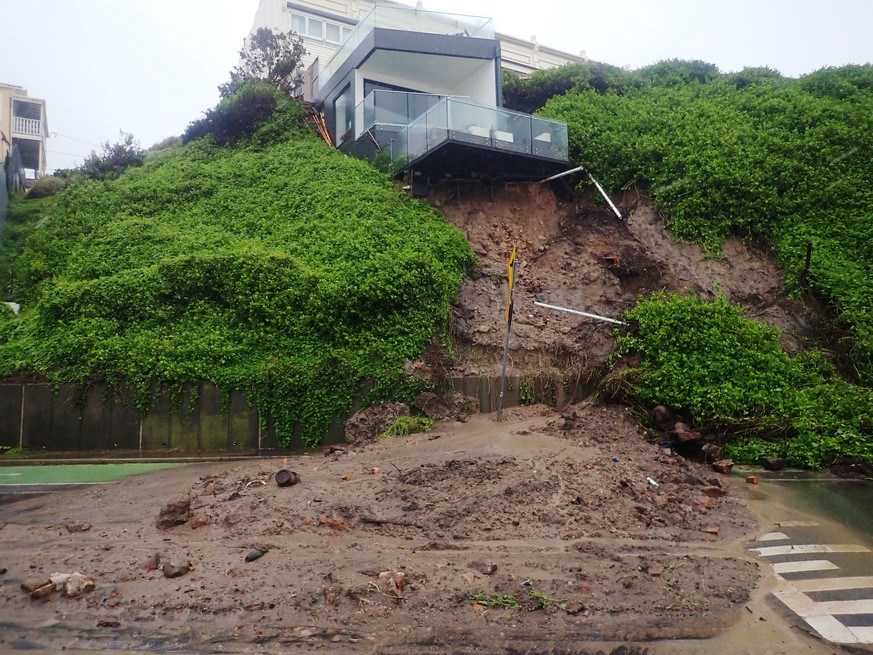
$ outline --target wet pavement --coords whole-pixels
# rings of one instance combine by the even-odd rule
[[[763,532],[748,549],[768,564],[763,568],[776,582],[771,597],[789,618],[798,621],[798,625],[830,643],[873,650],[873,514],[869,509],[873,500],[873,485],[868,481],[841,480],[808,473],[785,473],[764,478],[757,488],[749,485],[747,502],[761,515]]]

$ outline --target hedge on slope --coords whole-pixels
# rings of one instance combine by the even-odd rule
[[[445,323],[449,304],[474,257],[462,234],[426,204],[410,199],[368,164],[346,157],[300,129],[287,132],[287,116],[275,116],[282,129],[269,120],[233,148],[217,147],[210,136],[152,156],[143,167],[106,182],[81,181],[42,203],[40,219],[15,262],[24,307],[19,317],[3,316],[0,340],[0,375],[37,372],[55,382],[124,384],[136,391],[138,406],[144,411],[152,401],[155,388],[178,389],[187,383],[208,380],[225,389],[248,390],[285,444],[299,422],[306,444],[317,444],[333,418],[346,412],[367,383],[372,396],[390,395],[402,387],[402,360],[416,357]]]

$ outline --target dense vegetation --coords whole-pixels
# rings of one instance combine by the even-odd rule
[[[542,108],[542,114],[568,122],[573,157],[614,190],[635,185],[649,191],[677,237],[701,243],[715,257],[725,236],[735,235],[770,245],[787,273],[791,290],[821,301],[831,321],[840,368],[860,388],[818,373],[809,378],[777,348],[774,337],[745,324],[721,302],[707,309],[664,297],[646,300],[630,315],[639,321],[639,333],[624,346],[645,355],[639,391],[652,402],[669,402],[690,412],[696,420],[723,425],[753,424],[765,433],[774,426],[810,447],[791,451],[796,462],[820,466],[839,454],[869,456],[872,435],[869,387],[873,380],[873,65],[822,70],[799,79],[787,79],[768,69],[748,69],[736,74],[720,74],[712,64],[672,61],[632,72],[598,64],[586,64],[536,74],[526,81],[510,76],[505,89],[508,103],[529,109]],[[721,335],[745,335],[731,343],[720,343]],[[745,361],[747,365],[733,370],[733,361]],[[809,247],[813,256],[807,270],[806,257]]]
[[[777,330],[743,317],[742,311],[721,299],[711,303],[694,297],[659,294],[641,300],[626,316],[635,329],[620,336],[618,353],[641,357],[640,365],[624,373],[624,379],[648,406],[662,403],[684,412],[703,428],[727,432],[735,438],[727,447],[727,452],[739,461],[750,462],[765,454],[784,456],[791,465],[818,468],[844,458],[873,461],[873,391],[844,381],[818,351],[810,351],[792,359],[782,350]]]
[[[246,389],[286,443],[299,422],[306,444],[318,443],[333,417],[348,410],[356,394],[391,395],[403,390],[403,358],[415,358],[444,326],[448,305],[473,257],[462,235],[426,204],[410,199],[370,165],[344,156],[301,128],[301,110],[295,102],[273,107],[272,117],[232,139],[236,147],[217,146],[211,130],[242,111],[226,102],[212,116],[204,137],[148,156],[143,165],[112,179],[97,181],[79,178],[54,197],[14,201],[9,221],[20,248],[6,248],[0,267],[14,270],[15,298],[24,305],[20,316],[0,311],[0,376],[37,373],[51,380],[86,384],[98,379],[134,390],[138,406],[145,411],[159,390],[180,390],[186,383],[209,379],[222,389]]]

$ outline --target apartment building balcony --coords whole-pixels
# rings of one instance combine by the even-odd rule
[[[461,175],[489,170],[492,175],[508,177],[547,174],[561,170],[568,160],[568,136],[565,124],[506,109],[484,106],[462,98],[418,93],[377,90],[370,93],[355,110],[355,122],[352,132],[358,138],[346,140],[340,148],[354,155],[374,162],[381,154],[388,157],[396,174],[411,168],[433,174],[448,171]]]
[[[39,119],[27,118],[19,116],[13,116],[12,129],[12,133],[16,136],[31,136],[41,138],[44,136],[43,127],[43,121]]]

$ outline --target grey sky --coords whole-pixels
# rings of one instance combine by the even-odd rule
[[[0,40],[0,81],[27,87],[31,95],[47,100],[49,128],[56,135],[49,140],[49,168],[77,166],[88,153],[105,141],[116,142],[120,129],[134,134],[144,147],[182,132],[188,123],[217,102],[217,85],[225,81],[255,15],[257,0],[0,0],[3,34]],[[635,68],[669,58],[700,59],[716,64],[724,72],[750,66],[768,66],[793,77],[827,66],[873,62],[873,1],[863,0],[729,0],[503,0],[425,0],[424,8],[495,17],[498,31],[524,38],[536,35],[539,43],[577,54],[582,49],[592,59]]]

